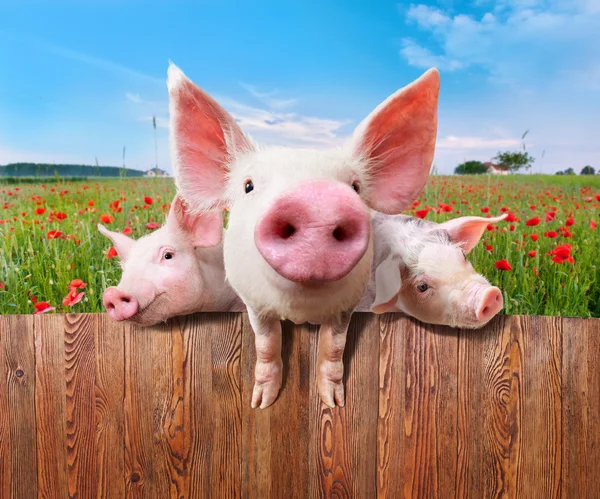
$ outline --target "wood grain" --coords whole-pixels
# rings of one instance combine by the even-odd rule
[[[44,316],[39,315],[34,317],[36,366],[36,408],[38,475],[39,497],[46,498],[65,497],[69,495],[66,469],[67,461],[67,452],[65,441],[67,435],[66,426],[66,398],[64,332],[64,318],[58,315]]]
[[[600,320],[509,316],[497,317],[482,330],[470,331],[423,325],[400,315],[356,314],[352,321],[344,354],[346,406],[332,410],[320,403],[315,380],[318,327],[283,324],[284,385],[277,401],[264,411],[250,409],[254,364],[254,336],[245,314],[201,314],[177,319],[159,327],[143,328],[115,322],[102,315],[2,316],[0,322],[0,498],[48,497],[243,497],[248,498],[303,497],[535,497],[600,497],[600,374]]]
[[[8,425],[10,436],[10,498],[29,498],[37,495],[37,449],[35,403],[35,347],[34,343],[35,335],[33,327],[33,316],[2,316],[3,327],[2,336],[6,336],[4,355],[7,369],[5,378],[7,385]]]
[[[115,324],[107,315],[99,315],[97,319],[94,338],[95,348],[95,412],[97,460],[98,465],[97,474],[97,497],[125,497],[125,430],[123,401],[125,397],[125,368],[124,329],[122,324]]]

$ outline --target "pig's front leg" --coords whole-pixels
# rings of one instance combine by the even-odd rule
[[[252,408],[260,407],[262,409],[272,404],[276,399],[282,384],[282,378],[283,364],[281,356],[282,338],[281,324],[279,319],[262,318],[248,307],[249,320],[255,333],[256,362],[255,371],[255,382],[251,404]]]
[[[319,338],[317,368],[317,383],[318,391],[322,401],[328,406],[333,408],[337,405],[343,407],[345,403],[343,380],[344,369],[343,362],[343,356],[349,324],[352,315],[352,311],[348,312],[344,312],[339,323],[322,325],[319,334]]]

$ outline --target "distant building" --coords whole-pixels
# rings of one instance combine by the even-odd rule
[[[485,162],[484,164],[487,168],[487,173],[489,174],[502,175],[507,175],[511,172],[508,166],[501,164],[494,164],[490,162]]]
[[[159,168],[153,168],[146,171],[145,174],[146,177],[170,177],[169,173]]]

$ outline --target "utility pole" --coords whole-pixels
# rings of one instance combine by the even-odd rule
[[[154,137],[155,141],[155,172],[157,178],[158,176],[158,165],[157,146],[156,126],[156,119],[154,115],[153,118]]]

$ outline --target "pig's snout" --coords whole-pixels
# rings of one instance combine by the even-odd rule
[[[116,287],[110,287],[105,290],[103,297],[103,304],[111,318],[117,321],[127,320],[134,316],[139,311],[139,304],[137,299]]]
[[[255,243],[262,256],[277,273],[289,280],[296,282],[305,282],[309,281],[328,282],[339,280],[348,274],[359,262],[367,250],[370,238],[370,219],[368,211],[356,193],[345,185],[325,182],[314,182],[298,187],[291,193],[277,199],[256,226],[255,233]]]
[[[503,298],[500,289],[496,287],[491,287],[484,290],[481,296],[476,312],[476,316],[477,320],[483,323],[487,322],[501,310],[503,306]]]

